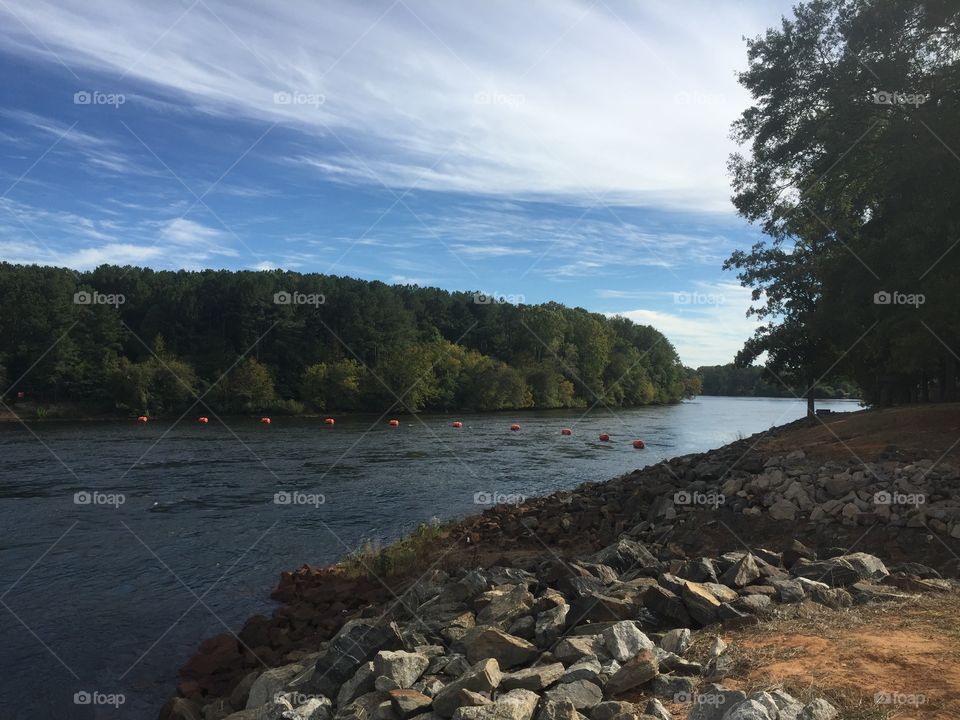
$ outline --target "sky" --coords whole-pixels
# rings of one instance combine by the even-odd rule
[[[721,264],[732,250],[753,245],[760,233],[735,214],[725,165],[735,147],[729,125],[750,102],[735,75],[747,65],[744,38],[759,35],[790,9],[783,0],[593,0],[486,0],[482,3],[441,0],[233,0],[0,0],[0,260],[90,269],[106,262],[163,268],[289,269],[500,295],[521,303],[555,301],[652,325],[666,334],[688,366],[730,362],[755,325],[745,314],[751,296]]]

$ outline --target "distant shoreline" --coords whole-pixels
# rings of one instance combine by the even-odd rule
[[[27,413],[19,416],[7,410],[0,410],[0,423],[107,422],[129,421],[135,423],[137,415],[114,413],[93,414],[88,412],[74,415],[59,414],[70,406],[53,406],[60,409],[51,416],[38,417],[34,415],[37,406],[31,405]],[[386,417],[433,416],[482,415],[487,416],[502,413],[557,412],[574,411],[584,411],[585,407],[540,408],[528,407],[512,409],[488,410],[435,410],[412,413],[405,410],[382,414]],[[217,417],[236,419],[258,419],[262,417],[304,419],[322,419],[328,417],[358,417],[380,415],[375,411],[341,411],[333,410],[329,412],[290,414],[272,414],[268,411],[248,414],[222,414],[215,416],[211,413],[211,421]],[[666,407],[705,397],[805,402],[805,398],[769,396],[735,395],[711,395],[704,394],[672,403],[656,403],[616,408],[623,411],[657,407]],[[860,398],[838,398],[817,398],[818,401],[835,402],[862,402]],[[150,416],[150,420],[173,420],[173,415]],[[8,404],[10,410],[16,411],[18,404]],[[198,411],[197,415],[202,416],[204,411]],[[185,416],[182,421],[189,421],[189,417]]]

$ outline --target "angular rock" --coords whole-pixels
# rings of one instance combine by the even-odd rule
[[[542,647],[548,646],[555,642],[562,634],[570,607],[565,603],[542,612],[537,615],[535,623],[535,638],[538,645]]]
[[[371,659],[377,651],[398,646],[401,641],[394,630],[374,620],[349,620],[330,642],[315,663],[314,679],[311,683],[311,688],[323,695],[330,697],[335,696],[341,685],[353,676],[360,665]]]
[[[389,697],[386,693],[378,692],[371,692],[360,696],[344,708],[339,708],[334,717],[338,720],[372,720],[377,716],[379,707],[385,702],[389,702]]]
[[[672,675],[657,675],[650,683],[649,689],[651,693],[658,697],[664,698],[672,701],[676,696],[685,696],[693,694],[696,690],[697,682],[693,679],[686,676]]]
[[[803,707],[796,720],[833,720],[838,717],[839,713],[830,703],[823,699],[816,699]]]
[[[718,582],[718,578],[715,567],[711,559],[703,557],[688,561],[677,574],[681,578],[697,582]]]
[[[498,663],[500,667],[505,669],[528,663],[535,659],[539,653],[537,647],[525,640],[509,634],[497,628],[488,626],[479,626],[464,636],[463,643],[466,650],[466,655],[468,662],[475,663],[486,658],[494,658]]]
[[[373,661],[369,661],[360,665],[354,675],[342,685],[336,697],[336,701],[337,707],[344,707],[358,697],[374,690],[376,676],[375,675]]]
[[[666,651],[678,655],[684,655],[689,647],[691,637],[691,633],[690,629],[684,628],[676,628],[666,633],[660,641],[660,647]]]
[[[758,579],[761,575],[758,565],[753,555],[749,553],[728,569],[720,578],[720,583],[732,587],[739,588],[748,585]]]
[[[777,689],[768,693],[775,703],[780,715],[779,720],[796,720],[804,705],[783,690]]]
[[[636,717],[636,708],[632,703],[619,701],[605,701],[599,703],[592,708],[589,715],[590,720],[621,720],[631,716]]]
[[[843,587],[851,585],[860,580],[878,581],[889,574],[886,568],[880,559],[865,553],[855,553],[818,561],[798,560],[791,570],[796,576],[816,581],[824,582],[834,587]]]
[[[491,704],[480,706],[467,706],[458,708],[453,716],[453,720],[530,720],[533,716],[540,698],[533,692],[521,689],[515,689],[502,696]]]
[[[585,680],[598,685],[604,684],[600,680],[600,676],[602,669],[601,665],[597,659],[593,657],[585,657],[580,660],[569,667],[559,680],[560,684],[567,683],[579,680]]]
[[[477,612],[476,620],[478,624],[487,624],[508,623],[522,615],[529,613],[534,603],[534,597],[527,589],[526,584],[520,584],[507,591],[493,590],[483,594],[480,598],[488,597],[489,603]]]
[[[683,602],[673,593],[666,589],[659,586],[654,586],[647,589],[643,595],[643,605],[661,618],[681,626],[688,626],[692,625],[690,616]]]
[[[389,692],[390,700],[393,709],[397,716],[404,720],[425,711],[432,703],[432,699],[422,693],[408,689],[397,689]]]
[[[308,699],[303,703],[294,708],[294,712],[298,720],[330,720],[333,714],[331,701],[323,696],[322,698],[314,697]]]
[[[768,510],[769,516],[775,520],[790,521],[795,521],[799,508],[790,501],[785,499],[781,499],[772,505]]]
[[[606,648],[612,658],[620,662],[626,661],[633,657],[641,650],[651,650],[656,646],[643,632],[639,630],[633,622],[626,621],[615,624],[604,631],[602,635]]]
[[[719,619],[718,613],[721,603],[714,595],[701,584],[687,581],[684,587],[682,595],[683,601],[691,617],[702,626],[710,625]]]
[[[469,671],[444,687],[433,699],[433,711],[442,717],[447,718],[451,717],[459,705],[459,690],[465,689],[477,692],[489,692],[498,687],[503,675],[496,660],[491,658],[480,661],[471,667]]]
[[[596,553],[589,559],[593,562],[610,566],[621,574],[633,569],[645,568],[658,566],[659,562],[646,546],[641,543],[623,538]]]
[[[593,656],[598,658],[606,653],[605,644],[601,635],[584,635],[566,637],[557,644],[552,653],[555,660],[567,664],[575,662],[585,656]]]
[[[388,651],[380,651],[374,658],[374,674],[378,677],[383,676],[389,678],[395,682],[399,688],[410,688],[419,678],[430,664],[430,658],[420,653],[401,651]]]
[[[603,622],[615,619],[620,620],[628,620],[637,616],[638,607],[634,601],[597,592],[591,592],[584,596],[576,599],[572,603],[568,621],[573,624],[579,624],[586,621]]]
[[[687,720],[721,720],[728,710],[747,698],[742,691],[729,689],[715,684],[706,685],[693,699],[693,706],[687,715]]]
[[[602,701],[603,693],[597,685],[585,680],[575,680],[575,681],[556,685],[545,693],[544,697],[549,700],[558,701],[567,700],[571,702],[577,710],[589,710]]]
[[[536,720],[580,720],[581,717],[572,702],[568,700],[555,700],[543,699],[540,704],[540,710],[537,715]]]
[[[465,689],[461,689],[459,693],[459,707],[477,707],[487,705],[493,702],[486,694],[480,693]]]
[[[770,607],[772,602],[769,596],[756,594],[751,594],[742,597],[732,604],[737,609],[750,614],[760,614],[766,612]]]
[[[264,672],[253,682],[250,688],[246,704],[246,709],[251,709],[259,707],[265,704],[282,691],[286,684],[304,669],[302,665],[294,664],[271,669]]]
[[[725,585],[718,583],[702,583],[701,585],[722,602],[733,602],[739,597],[739,593],[735,590]]]
[[[773,580],[772,583],[777,592],[778,600],[782,603],[794,603],[801,602],[805,596],[805,593],[802,584],[798,581],[790,579],[791,580]]]
[[[647,703],[644,709],[644,716],[657,720],[672,720],[672,715],[658,698],[651,698]]]
[[[722,716],[724,720],[775,720],[764,706],[757,701],[748,699],[732,707]]]
[[[564,673],[564,665],[558,662],[544,665],[538,665],[503,675],[499,686],[500,690],[524,689],[536,692],[542,691],[559,680]]]
[[[647,683],[657,675],[659,670],[659,665],[655,655],[651,650],[643,650],[623,665],[608,681],[604,689],[605,693],[609,696],[618,694]]]

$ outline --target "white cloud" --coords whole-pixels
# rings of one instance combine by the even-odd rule
[[[663,333],[672,342],[685,365],[692,367],[730,363],[758,325],[757,319],[744,316],[750,304],[750,290],[733,283],[697,283],[690,291],[677,291],[678,300],[673,311],[645,308],[605,313],[609,315],[621,315],[641,324],[651,325]]]
[[[51,62],[147,82],[162,105],[189,104],[199,111],[289,124],[316,140],[296,156],[319,172],[342,181],[531,198],[559,198],[586,203],[666,205],[712,211],[730,211],[725,161],[731,148],[728,125],[747,101],[732,72],[746,63],[741,35],[759,33],[787,8],[786,1],[733,3],[658,0],[630,5],[579,0],[495,1],[468,5],[432,1],[356,3],[348,0],[228,3],[220,0],[185,5],[144,0],[7,0],[0,8],[6,19],[0,46],[8,52],[44,57]],[[289,103],[276,103],[277,92],[288,93]],[[139,99],[131,92],[127,109]]]
[[[521,255],[529,255],[532,251],[526,248],[501,245],[470,245],[458,244],[450,247],[455,252],[470,256],[487,257],[499,257]]]

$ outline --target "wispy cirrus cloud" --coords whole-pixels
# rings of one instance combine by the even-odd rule
[[[7,52],[63,63],[80,74],[91,71],[148,84],[158,103],[223,116],[234,114],[286,125],[316,139],[316,149],[291,156],[327,177],[346,182],[525,198],[558,198],[576,202],[668,206],[709,211],[729,210],[725,158],[732,147],[726,130],[746,99],[731,70],[743,64],[742,33],[761,30],[787,8],[787,2],[722,5],[701,0],[680,5],[663,0],[629,6],[571,0],[519,3],[497,0],[463,9],[436,2],[291,2],[269,5],[212,0],[191,6],[135,0],[63,1],[8,0],[0,10],[9,20],[0,45]]]

